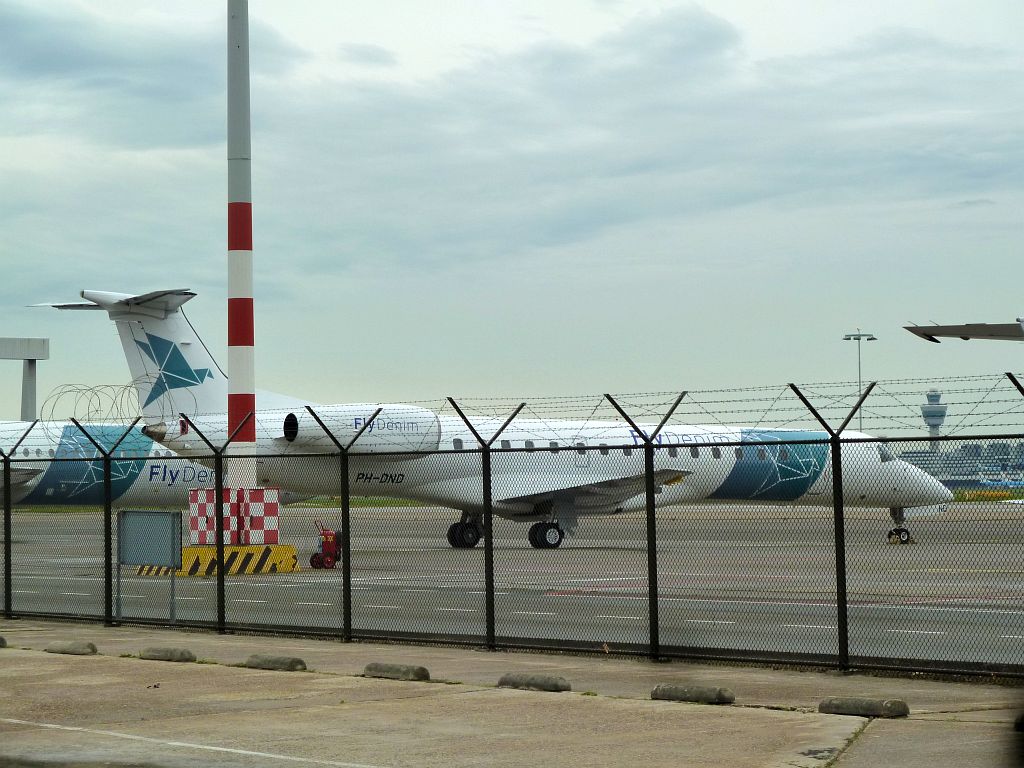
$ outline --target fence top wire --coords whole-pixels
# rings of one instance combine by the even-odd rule
[[[990,375],[880,380],[848,428],[884,438],[921,437],[930,434],[921,411],[931,390],[939,391],[939,405],[946,408],[939,434],[961,437],[1024,433],[1024,399],[1004,374]],[[602,424],[620,425],[624,422],[602,393],[535,397],[454,397],[455,401],[482,434],[491,436],[522,401],[527,404],[508,429],[521,437],[549,435],[561,431],[567,441],[579,437],[600,438]],[[733,428],[821,430],[819,424],[786,384],[688,391],[665,428],[692,425]],[[86,427],[120,425],[127,428],[139,409],[132,386],[67,387],[60,387],[45,400],[42,420],[26,443],[39,440],[57,441],[67,428],[66,418],[75,417]],[[816,382],[797,386],[828,423],[838,428],[860,396],[856,382]],[[659,423],[685,386],[675,390],[612,394],[632,420],[645,425]],[[445,398],[404,401],[403,405],[458,422],[459,417]],[[27,425],[16,422],[0,422],[0,447],[5,451],[17,441]],[[281,438],[283,418],[261,418],[256,426],[259,438]],[[333,445],[325,436],[323,450],[330,450]],[[176,414],[166,420],[177,428]]]

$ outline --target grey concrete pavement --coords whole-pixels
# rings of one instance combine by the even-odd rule
[[[988,684],[676,662],[659,664],[633,659],[327,641],[282,637],[261,637],[31,620],[0,621],[0,633],[9,644],[0,654],[0,763],[31,759],[53,765],[85,761],[164,766],[364,765],[368,766],[593,765],[867,766],[897,764],[904,768],[934,768],[942,765],[1019,766],[1012,723],[1024,701],[1024,689]],[[870,696],[905,699],[910,706],[910,719],[888,721],[816,713],[819,700],[831,696]],[[659,683],[728,687],[736,694],[735,706],[710,706],[649,700],[650,692]],[[573,685],[571,693],[548,693],[496,688],[499,677],[508,672],[562,676]],[[374,662],[423,665],[431,671],[432,683],[362,678],[365,665]],[[238,668],[251,654],[297,656],[306,662],[309,672],[278,672]],[[156,662],[136,658],[144,648],[189,647],[202,663]],[[42,652],[53,641],[73,639],[95,643],[100,656],[65,656]]]

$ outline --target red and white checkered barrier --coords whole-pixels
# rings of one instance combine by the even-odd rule
[[[271,488],[241,489],[223,488],[224,543],[231,545],[264,544],[279,544],[279,490]],[[190,540],[192,545],[211,545],[216,543],[216,489],[191,489],[189,496],[189,512]]]
[[[240,531],[243,544],[279,544],[279,491],[275,488],[240,489],[239,494],[245,493],[245,500],[238,506],[243,523]]]

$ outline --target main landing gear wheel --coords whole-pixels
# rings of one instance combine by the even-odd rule
[[[447,538],[450,545],[454,548],[474,548],[480,541],[482,534],[478,527],[473,522],[464,522],[460,521],[453,524],[449,527],[447,534]]]
[[[528,533],[528,539],[530,544],[535,548],[558,548],[564,539],[564,532],[557,523],[551,522],[538,522],[531,526]]]

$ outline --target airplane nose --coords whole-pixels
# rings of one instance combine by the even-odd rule
[[[953,500],[953,493],[934,477],[926,472],[910,464],[906,464],[907,481],[904,487],[904,494],[907,498],[903,505],[908,507],[947,504]]]

